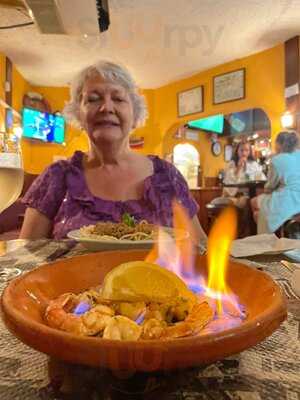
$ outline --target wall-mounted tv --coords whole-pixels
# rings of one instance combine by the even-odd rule
[[[40,140],[48,143],[52,143],[63,144],[65,139],[65,119],[61,116],[39,111],[34,109],[24,108],[23,111],[22,121],[23,131],[23,137],[28,138]]]
[[[250,134],[253,133],[253,109],[248,110],[244,111],[230,114],[229,120],[230,126],[230,135]]]
[[[223,133],[224,125],[224,116],[223,114],[219,114],[217,115],[216,115],[191,121],[187,122],[187,126],[192,129],[198,129],[207,131],[220,134]]]

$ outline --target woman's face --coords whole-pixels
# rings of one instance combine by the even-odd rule
[[[86,81],[83,87],[80,105],[80,121],[82,125],[87,132],[92,142],[96,144],[119,141],[128,136],[130,131],[134,128],[134,120],[132,103],[128,93],[124,87],[116,83],[109,82],[100,76],[95,74]]]
[[[247,160],[250,154],[250,145],[247,143],[243,143],[245,144],[241,144],[238,149],[238,155],[239,159],[243,159]]]

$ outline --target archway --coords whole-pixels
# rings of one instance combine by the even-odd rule
[[[173,151],[173,163],[182,174],[186,180],[188,184],[189,188],[194,188],[198,186],[198,172],[200,164],[200,156],[198,150],[192,145],[188,143],[182,143],[174,146]]]

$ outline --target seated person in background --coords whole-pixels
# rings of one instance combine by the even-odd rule
[[[53,163],[37,178],[24,198],[27,207],[20,237],[33,239],[45,237],[64,238],[69,231],[101,221],[120,222],[123,214],[128,213],[138,221],[145,220],[151,223],[172,227],[172,200],[177,199],[186,210],[193,223],[198,239],[206,239],[197,217],[197,205],[191,196],[186,182],[178,170],[171,164],[155,156],[145,156],[132,151],[129,146],[129,136],[131,131],[144,121],[147,115],[146,104],[129,72],[125,69],[113,63],[101,61],[84,69],[73,82],[71,88],[71,99],[65,109],[65,116],[87,132],[91,149],[86,153],[77,150],[69,160],[63,160]]]
[[[251,180],[260,179],[264,179],[266,178],[262,171],[262,167],[254,160],[250,143],[248,142],[239,142],[236,148],[232,159],[225,170],[225,174],[223,182],[225,184],[229,184],[242,183]],[[223,197],[213,200],[212,203],[219,204],[233,204],[241,208],[246,206],[248,198],[248,193],[247,189],[244,189],[232,187],[223,187]]]
[[[253,215],[258,225],[257,233],[267,233],[274,232],[286,221],[296,214],[300,212],[300,161],[299,138],[298,133],[291,131],[279,133],[276,139],[276,154],[272,157],[269,170],[267,182],[265,186],[265,193],[256,197],[251,200],[251,206],[253,211]]]

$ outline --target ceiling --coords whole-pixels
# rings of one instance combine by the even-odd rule
[[[140,86],[144,88],[155,88],[226,62],[243,57],[267,49],[300,33],[300,0],[209,0],[109,0],[109,7],[111,24],[107,32],[95,35],[84,35],[86,28],[84,17],[78,27],[81,34],[65,35],[41,34],[35,25],[0,31],[0,52],[6,54],[13,62],[22,74],[31,84],[47,86],[65,86],[81,68],[101,58],[123,63],[130,69]],[[25,9],[17,9],[18,1],[0,0],[0,27],[31,21]],[[14,3],[15,7],[4,7],[4,3]],[[72,6],[69,6],[69,18],[72,19]]]

